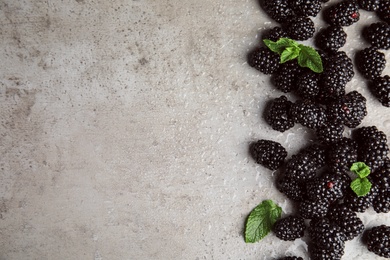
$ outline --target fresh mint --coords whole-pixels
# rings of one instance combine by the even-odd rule
[[[265,237],[271,230],[275,222],[281,217],[282,209],[276,204],[271,200],[265,200],[254,208],[251,212],[247,219],[245,231],[245,243],[253,243],[257,242]]]
[[[370,192],[372,185],[368,178],[367,177],[370,173],[370,168],[363,162],[356,162],[351,166],[350,170],[358,176],[355,180],[352,181],[350,186],[357,196],[361,197],[366,195]]]
[[[314,48],[300,44],[293,40],[288,38],[280,38],[278,41],[274,42],[268,39],[264,39],[263,41],[270,50],[279,54],[281,58],[280,62],[283,63],[297,58],[298,64],[302,67],[306,67],[317,73],[323,72],[323,67],[321,58],[318,52]]]

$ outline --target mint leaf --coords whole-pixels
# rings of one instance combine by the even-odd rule
[[[360,178],[364,178],[368,176],[370,174],[370,170],[369,166],[368,166],[363,162],[356,162],[351,166],[350,170],[360,177]]]
[[[353,181],[352,181],[350,186],[352,190],[356,193],[356,195],[360,197],[363,196],[367,195],[370,191],[372,185],[370,181],[366,178],[357,178]]]
[[[281,59],[280,63],[284,63],[290,60],[292,60],[298,57],[300,52],[300,49],[298,47],[294,46],[292,47],[288,47],[283,51],[281,55]]]
[[[298,64],[302,67],[306,67],[317,73],[319,73],[323,72],[323,67],[321,58],[317,51],[314,48],[300,44],[299,46],[300,50],[300,52],[298,58]]]
[[[282,209],[276,204],[271,200],[265,200],[255,208],[251,212],[247,219],[245,231],[245,243],[254,243],[264,238],[271,230],[275,222],[281,217]]]
[[[299,48],[298,45],[298,43],[288,38],[281,38],[276,42],[274,42],[268,39],[264,39],[263,41],[268,48],[272,51],[278,53],[280,56],[284,50],[289,47],[295,47]]]

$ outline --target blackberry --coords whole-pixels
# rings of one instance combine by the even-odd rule
[[[311,259],[316,260],[341,260],[342,257],[344,253],[344,251],[343,249],[337,250],[329,250],[321,248],[319,246],[312,244],[310,244],[308,248],[310,253]]]
[[[390,226],[382,225],[377,226],[373,227],[365,232],[367,242],[366,240],[368,250],[378,255],[386,258],[390,258]]]
[[[316,129],[316,136],[320,143],[327,145],[338,142],[343,137],[344,127],[342,124],[326,124]]]
[[[370,88],[373,93],[373,94],[383,106],[390,107],[390,75],[386,75],[382,77],[378,77],[371,83]]]
[[[369,47],[364,49],[357,52],[356,55],[356,60],[357,68],[363,76],[367,79],[373,80],[381,75],[381,74],[385,67],[386,63],[385,54],[371,47]]]
[[[382,166],[378,169],[372,172],[371,173],[370,175],[374,182],[378,187],[381,190],[385,190],[390,189],[390,159],[389,161],[388,157],[383,166]]]
[[[297,81],[296,86],[296,91],[299,96],[303,99],[308,99],[315,100],[319,94],[320,88],[318,83],[320,78],[319,74],[311,71],[307,71],[307,72],[300,75]]]
[[[277,189],[288,197],[288,198],[299,202],[304,200],[307,198],[306,193],[306,185],[302,182],[297,181],[293,178],[289,178],[289,177],[284,176],[280,178],[279,178],[277,182]]]
[[[292,256],[288,256],[286,257],[279,258],[276,260],[303,260],[303,258],[301,257]]]
[[[344,197],[344,205],[345,205],[353,211],[356,212],[365,212],[372,204],[374,199],[377,195],[378,193],[378,189],[376,185],[372,185],[370,192],[367,195],[359,197],[351,190],[353,189],[348,188],[345,196]]]
[[[306,99],[307,100],[299,100],[294,103],[291,108],[291,115],[294,121],[295,122],[307,127],[313,129],[317,128],[325,124],[327,120],[325,108],[318,104],[310,100]]]
[[[346,236],[346,240],[351,240],[361,234],[364,230],[364,225],[362,221],[357,215],[355,212],[348,208],[344,205],[340,204],[342,205],[336,205],[330,208],[327,216],[328,218],[339,226],[341,230]]]
[[[284,23],[290,21],[295,15],[295,14],[291,8],[288,3],[288,1],[282,0],[261,0],[260,3],[264,11],[274,20],[279,23]]]
[[[283,218],[276,221],[273,227],[273,231],[278,238],[285,241],[292,241],[298,238],[300,238],[304,236],[305,226],[304,220],[302,217],[294,216],[289,216],[284,218]]]
[[[331,203],[338,199],[342,198],[346,189],[348,185],[343,178],[335,174],[326,173],[309,182],[306,187],[307,189],[307,195],[311,200],[318,201],[326,201],[329,203]]]
[[[298,16],[311,16],[315,17],[321,10],[322,6],[320,0],[313,0],[309,1],[305,0],[290,0],[290,5],[293,10],[296,14]]]
[[[348,1],[343,1],[335,4],[330,7],[325,13],[324,15],[325,21],[332,25],[345,26],[349,26],[358,21],[360,17],[360,13],[359,12],[357,3],[353,0],[346,0]]]
[[[378,23],[373,23],[370,25],[364,28],[363,33],[364,38],[374,47],[380,49],[384,49],[386,50],[390,48],[390,27],[387,23],[383,22],[376,22]]]
[[[368,11],[375,11],[379,9],[380,5],[380,0],[357,0],[360,9],[362,9]]]
[[[390,0],[381,0],[380,5],[380,6],[376,11],[376,13],[380,19],[389,24],[390,24]]]
[[[306,219],[312,219],[326,216],[327,213],[329,208],[329,203],[326,201],[319,201],[305,200],[299,203],[299,215]]]
[[[276,42],[281,38],[288,38],[288,34],[287,33],[282,27],[277,26],[269,30],[264,34],[262,38],[264,39],[268,39],[272,41]]]
[[[345,45],[346,41],[347,35],[341,26],[330,26],[322,30],[316,35],[315,42],[318,47],[326,51],[335,52],[339,49]]]
[[[295,40],[302,41],[310,39],[314,35],[315,31],[315,29],[313,21],[308,17],[298,17],[289,22],[286,28],[288,34],[291,38]]]
[[[309,235],[315,245],[320,248],[328,250],[343,250],[345,246],[346,236],[341,230],[341,228],[327,218],[315,218],[310,221],[309,229]]]
[[[272,82],[275,87],[281,91],[285,93],[289,92],[295,89],[297,80],[299,76],[302,72],[303,68],[299,66],[296,60],[292,60],[285,63],[281,64],[279,68],[273,76],[272,78]]]
[[[332,103],[327,107],[327,110],[329,121],[337,124],[341,123],[351,128],[357,127],[362,121],[367,114],[366,105],[366,98],[357,91],[352,91],[347,94],[343,97]]]
[[[287,152],[285,148],[279,143],[274,141],[261,139],[255,142],[251,143],[250,148],[250,153],[253,159],[258,163],[269,169],[274,170],[278,169],[282,164],[287,156]]]
[[[388,213],[390,210],[390,190],[379,190],[378,194],[374,199],[372,204],[374,209],[377,213]]]
[[[362,127],[354,130],[353,135],[358,144],[358,160],[366,163],[371,169],[372,172],[383,166],[387,160],[387,156],[389,151],[389,148],[387,144],[387,138],[384,132],[380,131],[374,126],[368,126],[366,127]]]
[[[356,142],[350,138],[342,137],[338,142],[333,144],[332,148],[328,150],[327,159],[327,164],[331,171],[336,173],[343,172],[348,172],[353,163],[357,162],[358,156],[358,146]]]
[[[290,115],[290,110],[293,103],[292,102],[288,100],[286,96],[283,95],[279,97],[272,100],[268,107],[265,109],[265,113],[264,116],[266,121],[274,130],[278,131],[283,132],[293,127],[294,126],[294,122],[291,116]]]
[[[272,52],[269,48],[265,47],[261,47],[256,49],[249,53],[248,58],[248,64],[258,70],[265,74],[271,74],[275,72],[276,72],[279,67],[279,63],[280,59],[278,54],[274,52]]]

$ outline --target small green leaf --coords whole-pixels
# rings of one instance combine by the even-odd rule
[[[356,195],[360,197],[363,196],[367,195],[370,192],[372,184],[371,183],[367,178],[357,178],[353,181],[352,181],[350,186],[352,190],[356,193]]]
[[[300,44],[300,46],[299,44],[300,52],[298,58],[298,64],[302,67],[306,67],[317,73],[319,73],[323,72],[323,67],[321,58],[319,54],[314,48]]]
[[[284,63],[288,61],[292,60],[298,57],[300,52],[300,50],[299,48],[294,46],[295,47],[288,47],[282,52],[281,57],[281,62],[279,63]]]
[[[264,39],[263,41],[265,44],[270,50],[279,54],[281,54],[285,48],[284,46],[281,46],[277,44],[277,43],[267,39]]]
[[[271,200],[265,200],[255,208],[252,211],[248,217],[246,224],[245,233],[245,243],[254,243],[262,239],[271,231],[274,224],[281,216],[282,210],[280,207]]]
[[[367,177],[370,173],[370,167],[368,166],[363,162],[356,162],[351,166],[350,170],[356,174],[361,178],[363,178]]]

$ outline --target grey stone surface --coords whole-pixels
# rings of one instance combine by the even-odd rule
[[[285,214],[292,213],[293,207],[273,186],[274,173],[255,164],[247,155],[248,143],[259,138],[271,139],[282,143],[291,155],[311,139],[311,134],[299,125],[284,134],[272,130],[260,117],[266,100],[282,95],[270,85],[269,78],[246,65],[246,53],[259,43],[259,31],[276,25],[261,11],[256,0],[231,1],[175,0],[0,0],[1,63],[0,68],[0,128],[1,144],[0,171],[0,259],[194,259],[272,259],[286,253],[307,254],[304,241],[282,242],[272,235],[255,244],[245,244],[243,237],[245,218],[254,207],[264,199],[272,199],[282,206]],[[362,125],[376,125],[389,136],[390,132],[390,115],[388,110],[374,101],[358,74],[347,87],[361,92],[369,99],[368,114]],[[361,246],[360,238],[350,242],[346,259],[375,259]],[[355,25],[348,28],[352,42],[343,49],[352,55],[355,47],[363,46]],[[390,224],[388,217],[367,212],[363,217],[368,225],[379,223]],[[376,19],[370,13],[364,13],[363,23]]]

